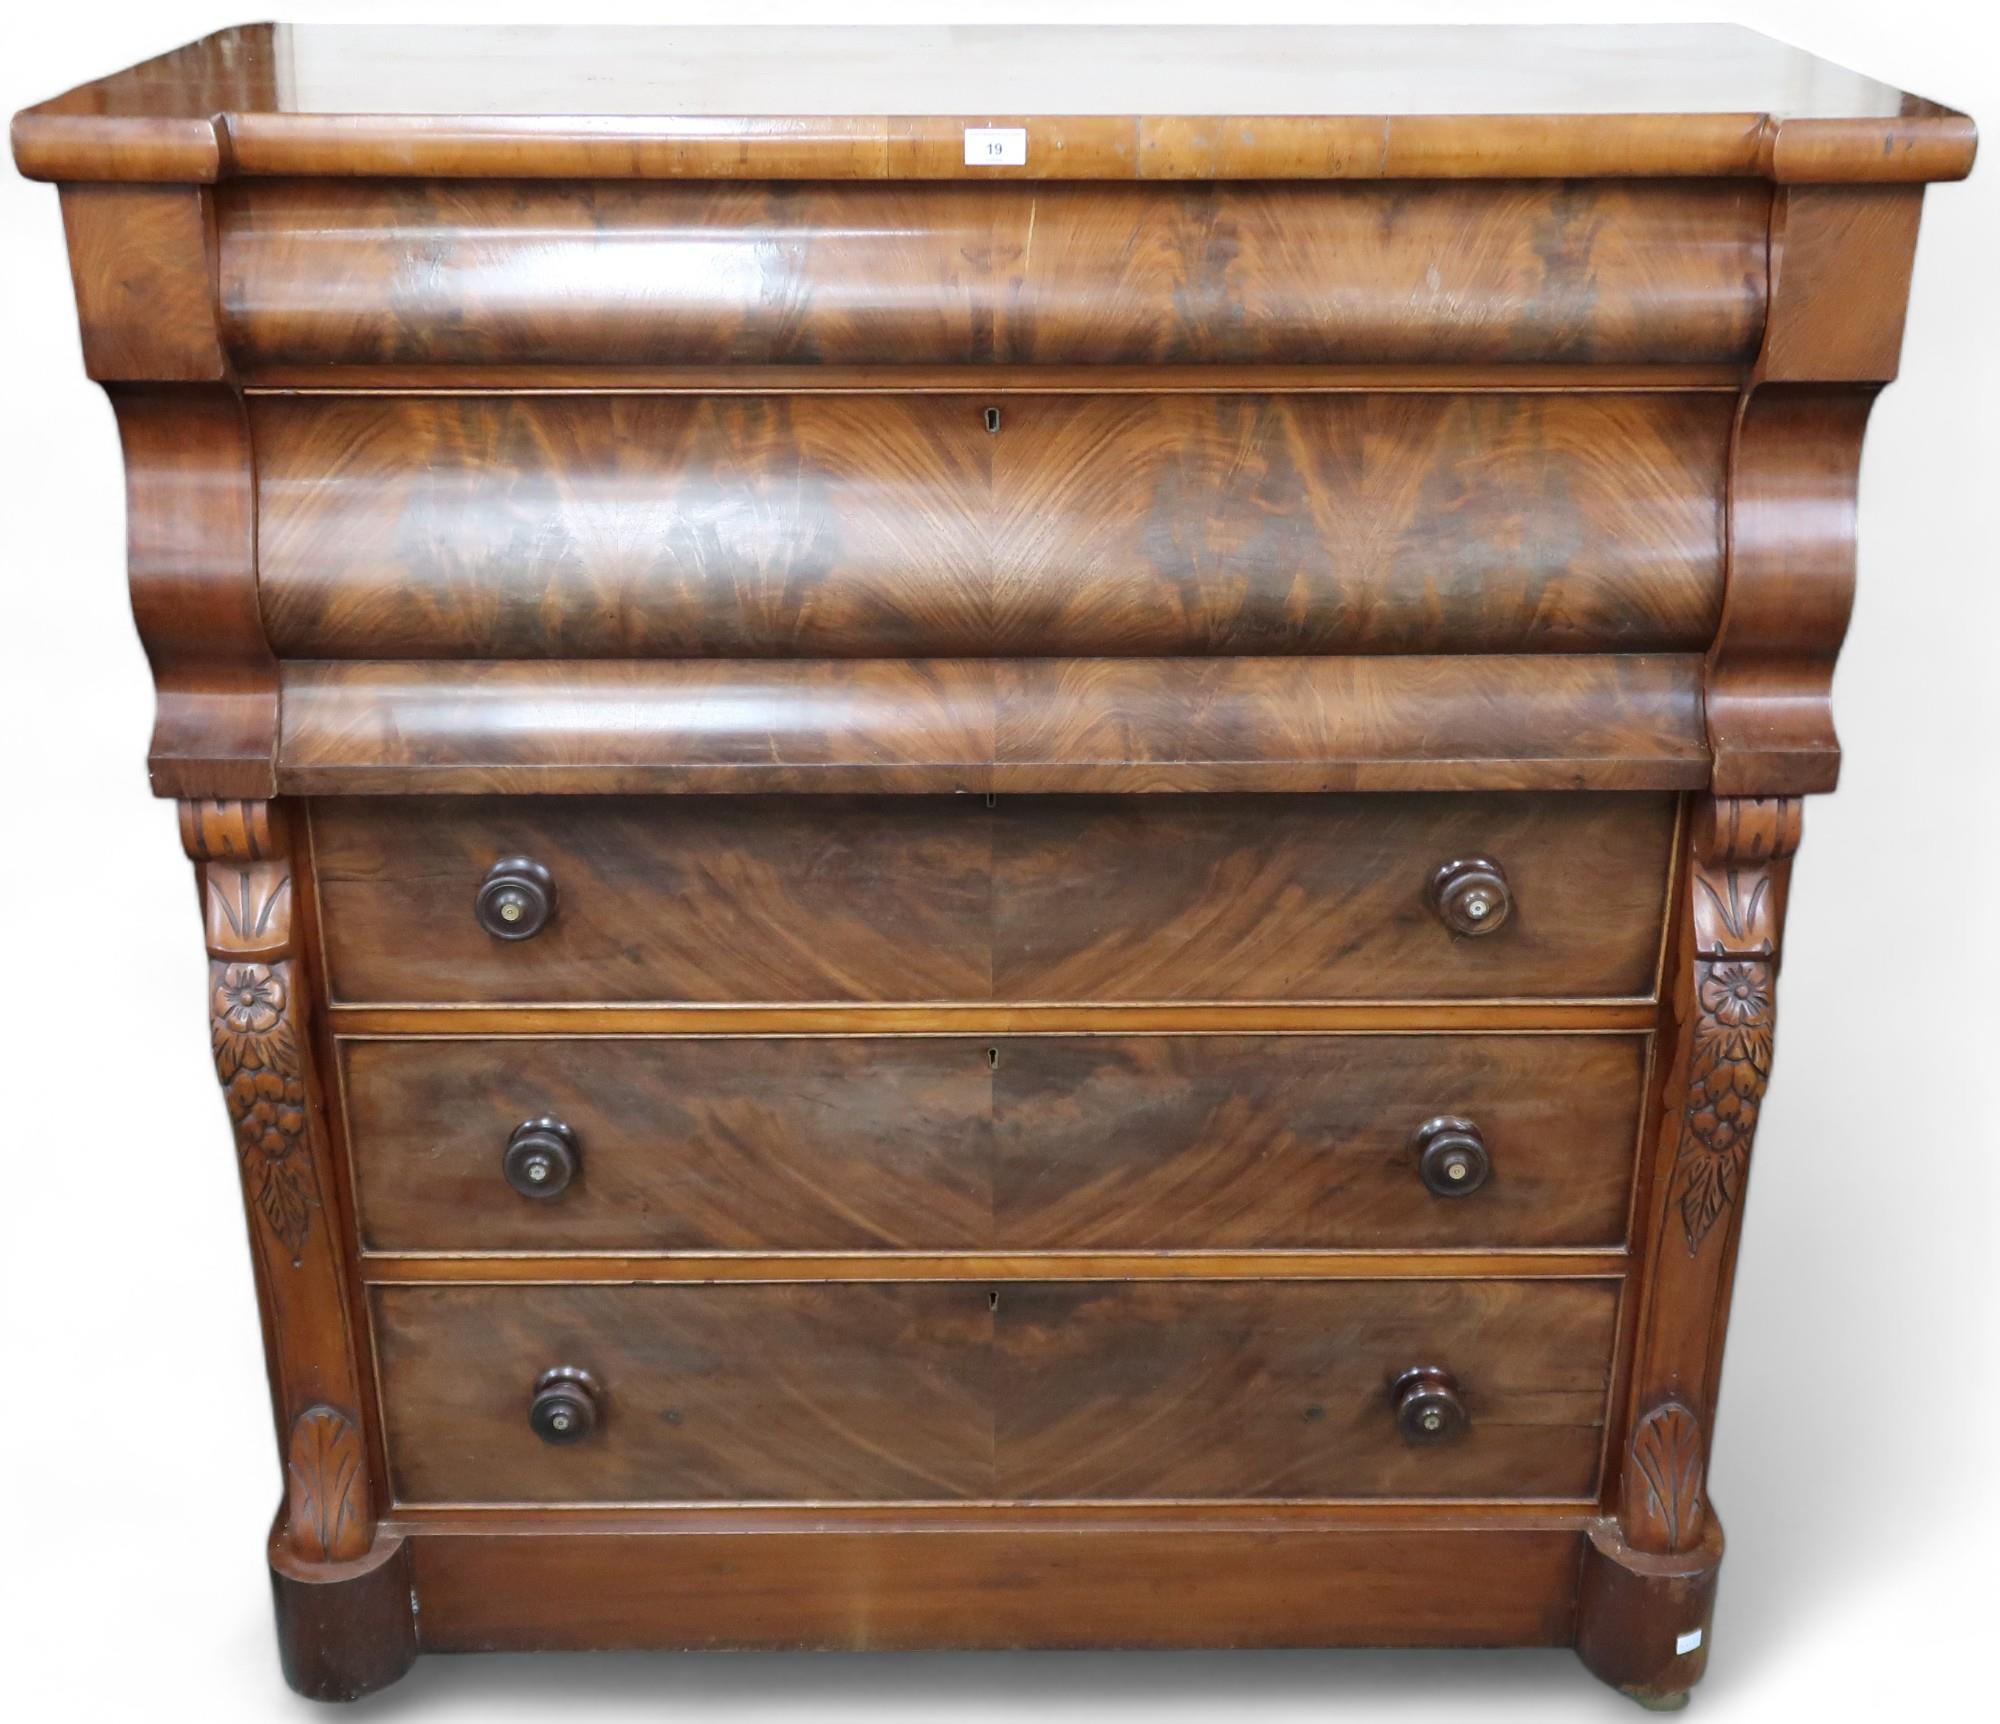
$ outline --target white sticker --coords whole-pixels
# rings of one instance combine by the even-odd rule
[[[1025,166],[1027,159],[1027,132],[1025,128],[968,128],[964,132],[964,163],[970,167]]]
[[[1700,1627],[1678,1635],[1675,1642],[1676,1656],[1685,1655],[1699,1649],[1703,1641],[1703,1631]]]

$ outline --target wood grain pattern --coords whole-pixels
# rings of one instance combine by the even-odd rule
[[[1568,1525],[1356,1528],[1258,1512],[1253,1523],[1216,1528],[1162,1522],[1136,1528],[1079,1518],[1053,1526],[1021,1525],[1014,1512],[966,1527],[853,1528],[824,1514],[816,1529],[730,1531],[652,1519],[610,1542],[601,1527],[555,1529],[475,1521],[412,1538],[428,1649],[756,1648],[873,1651],[938,1648],[1130,1648],[1568,1644],[1572,1634],[1580,1533]],[[617,1585],[603,1586],[606,1562],[616,1563]]]
[[[1011,1284],[994,1297],[977,1284],[760,1284],[719,1287],[375,1287],[372,1295],[393,1478],[399,1502],[851,1501],[1222,1497],[1586,1497],[1595,1486],[1618,1283],[1565,1282]],[[1408,1449],[1397,1435],[1386,1383],[1414,1358],[1462,1360],[1472,1431],[1445,1449]],[[551,1362],[582,1365],[604,1386],[602,1426],[589,1441],[560,1450],[539,1443],[526,1423],[527,1388]]]
[[[662,1285],[788,1282],[982,1282],[991,1285],[1056,1279],[1083,1282],[1283,1280],[1287,1281],[1563,1279],[1623,1276],[1629,1268],[1629,1253],[1619,1249],[1379,1250],[1069,1251],[929,1254],[881,1251],[640,1254],[371,1254],[361,1259],[361,1272],[370,1285]]]
[[[282,667],[284,725],[276,771],[287,794],[531,793],[1143,792],[1406,790],[1654,790],[1704,787],[1710,774],[1697,657],[1661,654],[1428,657],[928,660],[289,662]]]
[[[437,182],[296,179],[234,182],[223,189],[220,288],[232,352],[245,364],[1051,364],[1448,362],[1694,362],[1749,359],[1761,334],[1769,190],[1734,182],[1457,185],[821,185]]]
[[[1897,371],[1921,192],[1851,187],[1799,187],[1783,192],[1773,208],[1771,311],[1764,342],[1739,409],[1731,456],[1727,595],[1707,674],[1707,713],[1716,795],[1737,798],[1785,797],[1833,790],[1838,780],[1840,751],[1831,711],[1831,682],[1853,604],[1856,572],[1856,504],[1863,439],[1875,394]]]
[[[1712,1513],[1704,1518],[1702,1535],[1689,1549],[1663,1554],[1634,1549],[1623,1536],[1617,1521],[1608,1517],[1591,1526],[1577,1583],[1575,1639],[1578,1656],[1591,1673],[1653,1710],[1673,1710],[1685,1704],[1690,1689],[1704,1674],[1709,1655],[1713,1607],[1724,1539]]]
[[[1782,180],[1916,181],[1963,176],[1977,141],[1967,117],[1743,30],[1715,25],[1509,28],[1067,29],[1059,33],[1002,28],[787,29],[781,54],[754,30],[393,30],[260,24],[227,29],[17,115],[13,148],[24,173],[50,179],[215,179],[231,174],[691,177],[705,179],[1217,179],[1755,175]],[[1020,166],[967,162],[966,127],[1023,126],[1032,142]]]
[[[1646,1045],[1640,1037],[1213,1037],[759,1038],[383,1041],[340,1044],[363,1247],[379,1251],[908,1250],[1614,1247],[1623,1239]],[[1414,1128],[1444,1111],[1474,1116],[1497,1164],[1493,1180],[1468,1199],[1433,1198],[1415,1174]],[[548,1115],[578,1134],[583,1170],[557,1201],[525,1202],[499,1177],[499,1151],[517,1123]]]
[[[1043,1284],[1008,1287],[1000,1294],[996,1422],[1001,1494],[1010,1498],[1451,1496],[1587,1497],[1595,1490],[1618,1289],[1617,1282],[1435,1282]],[[1386,1386],[1412,1364],[1444,1364],[1456,1377],[1471,1420],[1465,1436],[1440,1448],[1410,1448],[1398,1436]]]
[[[278,729],[278,671],[257,610],[253,459],[241,401],[223,387],[159,388],[120,386],[110,389],[125,461],[128,568],[134,619],[153,671],[157,704],[148,762],[154,794],[210,800],[258,800],[271,796]]]
[[[1674,802],[1665,796],[1575,794],[1549,797],[1103,798],[827,798],[322,800],[313,813],[332,998],[343,1002],[604,1000],[835,1001],[1285,1000],[1649,995],[1654,984]],[[1519,905],[1504,929],[1476,941],[1451,937],[1423,899],[1429,873],[1456,854],[1502,856]],[[530,854],[554,871],[562,904],[547,930],[526,942],[494,942],[471,918],[472,894],[493,860]]]
[[[302,658],[690,657],[1680,651],[1707,647],[1721,606],[1722,504],[1733,403],[1719,396],[1228,396],[1010,397],[993,432],[978,402],[938,396],[456,396],[259,396],[249,404],[258,457],[260,586],[265,622],[280,655]]]
[[[722,1288],[379,1288],[371,1293],[393,1491],[399,1502],[605,1502],[650,1500],[949,1499],[990,1496],[994,1463],[990,1382],[993,1314],[983,1289],[960,1285],[872,1283],[830,1289],[786,1284]],[[533,1435],[527,1417],[530,1390],[541,1372],[560,1363],[583,1367],[603,1386],[599,1433],[572,1448],[550,1448]]]
[[[1397,364],[1128,365],[806,364],[747,367],[727,365],[482,365],[473,371],[451,365],[250,364],[237,368],[247,394],[389,392],[412,394],[649,393],[694,395],[945,394],[1004,397],[1009,395],[1414,393],[1419,394],[1739,393],[1744,376],[1741,362],[1639,364],[1565,363],[1429,364],[1414,361]]]
[[[214,269],[214,218],[212,194],[194,187],[73,184],[62,189],[62,207],[87,375],[100,382],[220,383],[231,375],[220,326]]]
[[[1801,185],[1787,188],[1773,201],[1771,308],[1755,370],[1756,383],[1886,383],[1896,377],[1922,203],[1922,189],[1905,187]],[[1867,282],[1868,292],[1853,291],[1857,274]]]

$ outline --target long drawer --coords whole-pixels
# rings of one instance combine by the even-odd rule
[[[1596,1488],[1619,1283],[1461,1281],[767,1284],[643,1286],[386,1286],[373,1289],[373,1310],[394,1495],[403,1504],[1414,1497],[1584,1498]],[[1413,1444],[1400,1426],[1392,1385],[1413,1366],[1448,1371],[1466,1422],[1456,1440]],[[580,1441],[549,1443],[530,1422],[536,1386],[560,1369],[587,1375],[596,1426]]]
[[[1749,180],[1154,184],[773,185],[684,182],[302,180],[241,178],[218,188],[219,291],[228,346],[242,365],[758,365],[1679,362],[1744,362],[1754,355],[1768,300],[1769,187]]]
[[[332,995],[339,1002],[1086,1002],[1649,997],[1655,985],[1676,800],[1660,793],[1094,797],[910,798],[328,799],[313,804],[314,841]],[[494,864],[518,855],[549,869],[555,912],[531,939],[496,939],[474,917],[475,898]],[[1501,866],[1513,910],[1478,938],[1454,932],[1428,898],[1440,867],[1483,857]]]
[[[962,395],[268,395],[250,402],[258,488],[259,599],[278,654],[310,659],[1657,652],[1706,650],[1721,610],[1727,453],[1736,400],[1731,394],[1140,394],[1008,396],[1000,407]]]
[[[923,1251],[1328,1248],[1424,1249],[1617,1246],[1624,1238],[1647,1043],[1641,1035],[1165,1035],[1074,1037],[776,1037],[361,1039],[340,1044],[363,1247],[378,1252]],[[1464,1122],[1419,1135],[1440,1117]]]

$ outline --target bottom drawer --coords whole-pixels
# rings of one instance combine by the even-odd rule
[[[630,1286],[379,1286],[372,1299],[393,1489],[401,1504],[1380,1498],[1589,1498],[1596,1488],[1620,1282],[1613,1279],[1527,1281],[824,1282]],[[1466,1422],[1445,1440],[1411,1442],[1400,1427],[1391,1384],[1413,1366],[1449,1372]],[[542,1404],[568,1415],[563,1429],[537,1433],[530,1408],[544,1374],[561,1367],[588,1374]]]

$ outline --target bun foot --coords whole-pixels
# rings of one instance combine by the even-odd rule
[[[1648,1710],[1675,1711],[1687,1705],[1690,1690],[1705,1671],[1714,1594],[1723,1547],[1720,1525],[1710,1511],[1700,1543],[1691,1551],[1665,1556],[1636,1551],[1627,1545],[1615,1520],[1602,1520],[1592,1529],[1582,1568],[1578,1605],[1577,1653],[1589,1671]]]
[[[319,1701],[350,1701],[390,1685],[407,1672],[418,1653],[408,1550],[401,1536],[379,1533],[367,1555],[345,1563],[301,1563],[284,1543],[282,1521],[269,1546],[280,1663],[287,1682],[299,1695]]]

